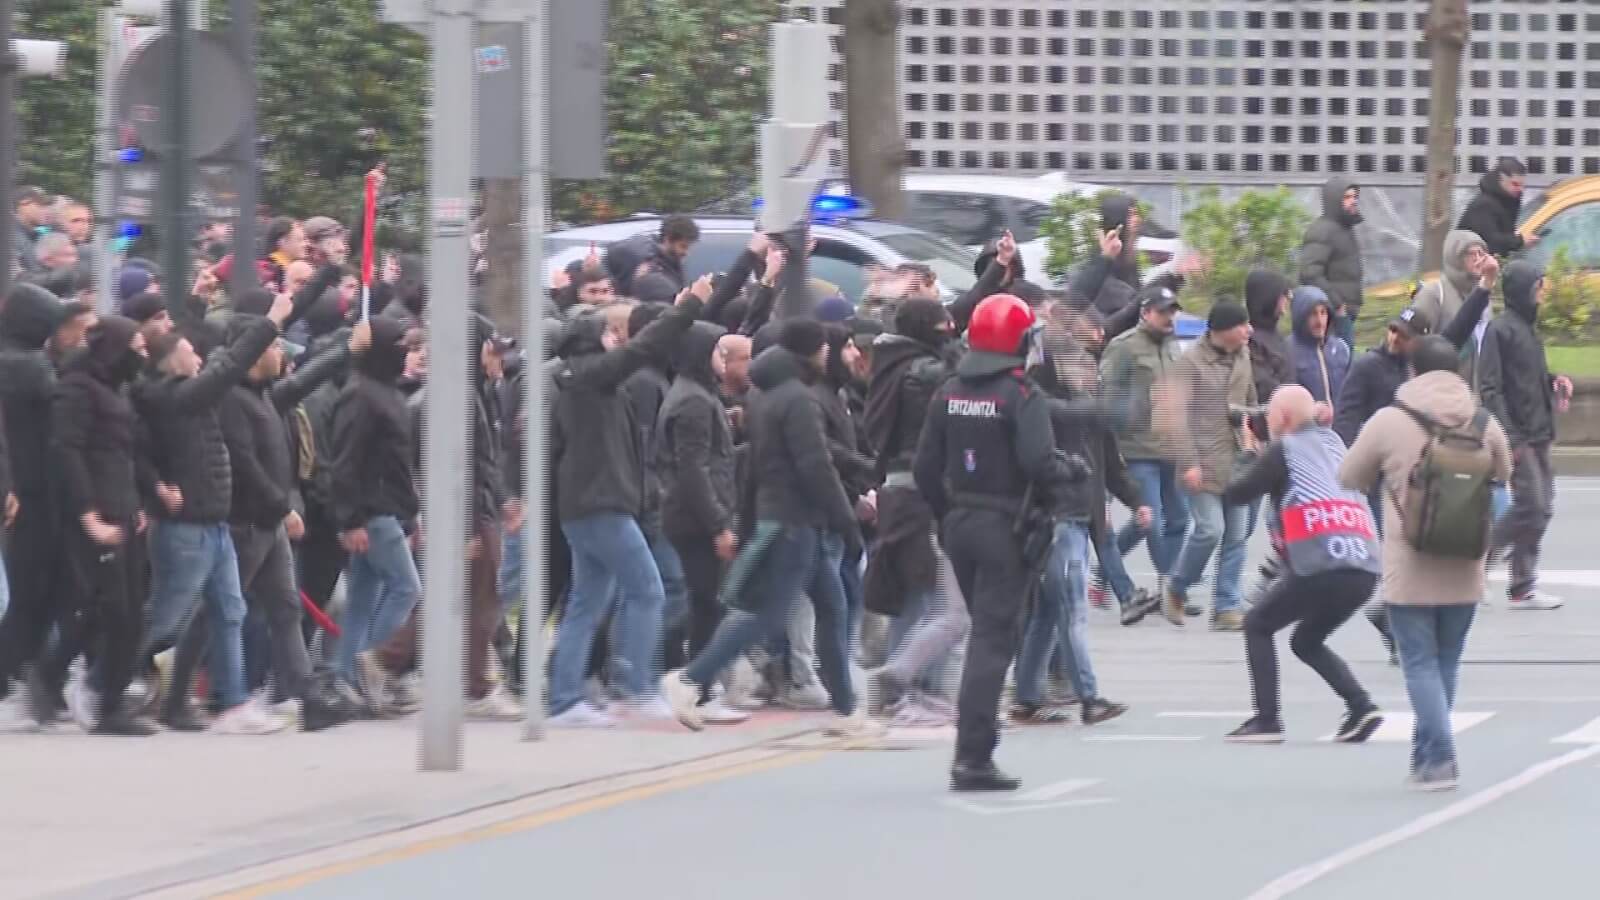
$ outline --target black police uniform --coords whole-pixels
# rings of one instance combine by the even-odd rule
[[[1013,528],[1030,482],[1048,485],[1070,479],[1056,454],[1047,397],[1023,371],[1020,357],[975,351],[967,355],[933,398],[913,466],[916,483],[943,524],[942,542],[971,610],[972,626],[958,702],[958,734],[955,760],[956,772],[988,769],[998,738],[998,707],[1006,673],[1017,650],[1024,601],[1030,576]]]

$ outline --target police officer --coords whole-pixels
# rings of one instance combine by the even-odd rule
[[[1015,528],[1030,484],[1045,486],[1073,480],[1066,463],[1057,457],[1047,398],[1024,372],[1031,345],[1036,345],[1035,316],[1026,303],[1011,294],[998,294],[985,299],[974,311],[967,331],[970,350],[932,400],[913,465],[915,482],[942,524],[942,541],[964,595],[969,598],[973,624],[958,700],[958,738],[950,785],[953,791],[1012,791],[1021,783],[997,769],[991,756],[998,741],[998,707],[1006,672],[1016,651],[1024,600],[1031,578]]]

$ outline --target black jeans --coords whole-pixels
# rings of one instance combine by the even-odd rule
[[[265,619],[269,635],[269,650],[274,686],[273,700],[304,697],[312,669],[301,624],[303,607],[295,577],[293,555],[284,525],[271,529],[235,525],[231,529],[239,562],[241,586],[251,610]]]
[[[63,551],[64,536],[57,501],[48,495],[27,495],[19,492],[20,510],[6,546],[5,561],[9,581],[11,604],[0,623],[0,699],[7,695],[10,679],[20,679],[24,669],[39,656],[51,627],[61,612],[59,605],[64,602],[63,580],[68,564]]]
[[[717,557],[712,537],[675,535],[669,537],[681,561],[688,593],[688,622],[668,630],[665,669],[670,671],[683,666],[707,647],[724,613],[718,593],[724,563]]]
[[[1553,515],[1554,485],[1550,443],[1535,443],[1519,448],[1511,479],[1512,505],[1493,530],[1492,547],[1509,547],[1510,582],[1508,588],[1508,595],[1514,598],[1533,592],[1537,582],[1537,567],[1542,540]]]
[[[1256,714],[1277,720],[1280,715],[1279,672],[1273,635],[1292,624],[1299,623],[1290,641],[1294,654],[1318,674],[1343,699],[1350,710],[1363,710],[1371,705],[1370,697],[1341,658],[1326,646],[1327,637],[1366,603],[1377,583],[1377,574],[1346,568],[1302,577],[1287,573],[1279,576],[1266,589],[1264,598],[1245,616],[1244,632]]]
[[[944,547],[971,613],[972,624],[958,698],[956,762],[975,765],[988,763],[998,742],[998,708],[1006,674],[1019,648],[1024,602],[1030,578],[1013,531],[1013,516],[999,511],[958,507],[946,515],[943,524]]]
[[[144,571],[148,561],[144,535],[138,534],[133,522],[114,523],[125,529],[124,543],[112,548],[93,543],[80,531],[67,538],[75,571],[78,603],[71,608],[63,607],[58,618],[59,633],[42,654],[38,664],[41,677],[57,694],[61,691],[70,663],[82,652],[94,660],[94,686],[100,693],[100,719],[116,713],[121,707],[127,687],[133,675],[142,639],[146,593]]]

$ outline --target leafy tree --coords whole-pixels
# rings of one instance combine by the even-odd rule
[[[47,191],[86,198],[92,197],[93,167],[94,94],[97,59],[96,40],[98,5],[74,0],[25,0],[18,8],[13,31],[20,37],[65,41],[67,48],[65,68],[59,79],[29,78],[15,80],[18,135],[16,183],[36,185]]]
[[[558,184],[555,194],[556,218],[572,221],[617,217],[639,211],[682,212],[742,190],[754,180],[757,150],[756,126],[767,110],[769,26],[780,18],[780,0],[611,0],[608,45],[610,71],[606,95],[609,123],[608,179]]]
[[[1292,276],[1295,256],[1311,216],[1286,187],[1269,190],[1246,190],[1230,203],[1223,200],[1216,188],[1201,189],[1182,217],[1182,232],[1186,243],[1200,257],[1202,269],[1186,281],[1185,293],[1205,303],[1223,294],[1243,300],[1245,279],[1252,269],[1264,268]]]

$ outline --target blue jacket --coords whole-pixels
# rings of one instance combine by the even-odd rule
[[[1319,288],[1304,286],[1295,289],[1291,296],[1291,312],[1293,329],[1291,351],[1295,381],[1309,391],[1316,400],[1333,403],[1339,398],[1342,386],[1350,368],[1352,355],[1348,344],[1331,333],[1331,327],[1322,339],[1315,338],[1308,332],[1308,320],[1315,308],[1321,306],[1329,309],[1331,322],[1331,304],[1324,292]]]

